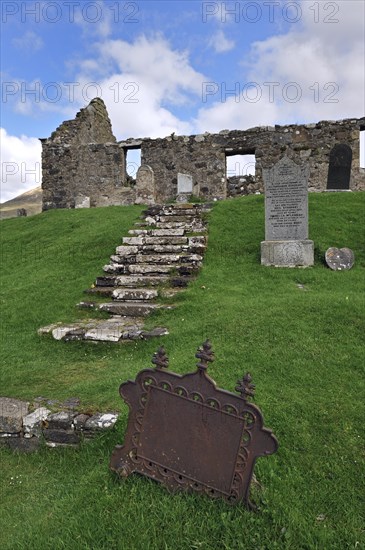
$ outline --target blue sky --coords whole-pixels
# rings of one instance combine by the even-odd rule
[[[57,0],[51,1],[1,1],[2,88],[1,121],[2,171],[2,202],[40,184],[40,137],[47,137],[63,120],[70,119],[96,95],[101,96],[106,103],[116,137],[162,137],[172,133],[187,134],[219,131],[223,129],[246,129],[254,126],[308,122],[364,116],[364,2],[360,0],[340,0],[336,2],[304,0],[297,1],[267,0],[222,2],[190,0],[178,1]]]

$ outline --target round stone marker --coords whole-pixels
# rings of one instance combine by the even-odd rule
[[[333,270],[337,271],[344,270],[348,270],[352,268],[355,259],[354,254],[352,250],[348,248],[343,248],[339,249],[335,247],[331,247],[326,251],[325,256],[326,262],[328,266]]]

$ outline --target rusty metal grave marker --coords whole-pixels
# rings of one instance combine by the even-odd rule
[[[126,477],[135,472],[145,475],[160,482],[172,491],[179,489],[204,493],[211,497],[222,497],[232,505],[243,501],[249,507],[249,488],[255,462],[258,457],[274,453],[279,445],[271,430],[263,427],[263,417],[258,407],[247,400],[255,393],[249,372],[238,383],[236,390],[240,395],[217,388],[215,383],[207,374],[208,363],[215,359],[208,339],[195,355],[199,360],[196,372],[180,375],[166,370],[169,360],[162,346],[151,360],[156,367],[139,371],[135,380],[122,383],[119,390],[121,396],[130,408],[128,424],[124,445],[117,445],[112,453],[110,468],[121,476]]]

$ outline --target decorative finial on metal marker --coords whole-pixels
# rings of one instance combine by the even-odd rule
[[[198,350],[195,356],[196,358],[200,359],[200,362],[196,364],[199,370],[203,370],[205,371],[208,367],[208,363],[213,362],[215,358],[214,355],[210,341],[208,339],[203,343],[202,347],[198,348]]]
[[[169,364],[169,359],[163,346],[161,346],[156,353],[155,352],[152,358],[152,362],[156,367],[157,369],[168,368]]]
[[[240,393],[242,398],[246,401],[249,397],[254,397],[255,389],[255,385],[251,383],[252,379],[251,375],[247,372],[244,376],[242,380],[238,380],[235,389],[238,393]]]

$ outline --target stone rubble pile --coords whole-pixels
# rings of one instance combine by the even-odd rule
[[[90,414],[77,411],[80,403],[79,399],[70,400],[56,406],[54,401],[43,398],[36,399],[31,408],[29,402],[6,397],[0,397],[0,444],[8,446],[13,450],[17,450],[25,452],[31,452],[37,450],[44,440],[47,447],[77,447],[82,440],[89,439],[114,426],[118,417],[118,413],[112,412]]]
[[[202,264],[207,238],[207,226],[204,215],[210,210],[209,205],[185,203],[150,207],[144,212],[144,221],[136,224],[137,228],[129,231],[129,235],[123,238],[122,244],[116,248],[116,253],[110,257],[110,263],[104,266],[104,275],[97,278],[94,286],[86,291],[89,295],[93,295],[93,301],[82,301],[77,305],[81,308],[110,313],[110,319],[89,319],[65,326],[58,323],[39,329],[39,334],[52,334],[55,339],[68,341],[77,340],[118,342],[124,340],[144,339],[169,334],[165,327],[156,327],[151,330],[144,330],[144,318],[156,309],[172,309],[172,305],[161,304],[157,301],[159,297],[168,298],[186,286],[197,273]]]

